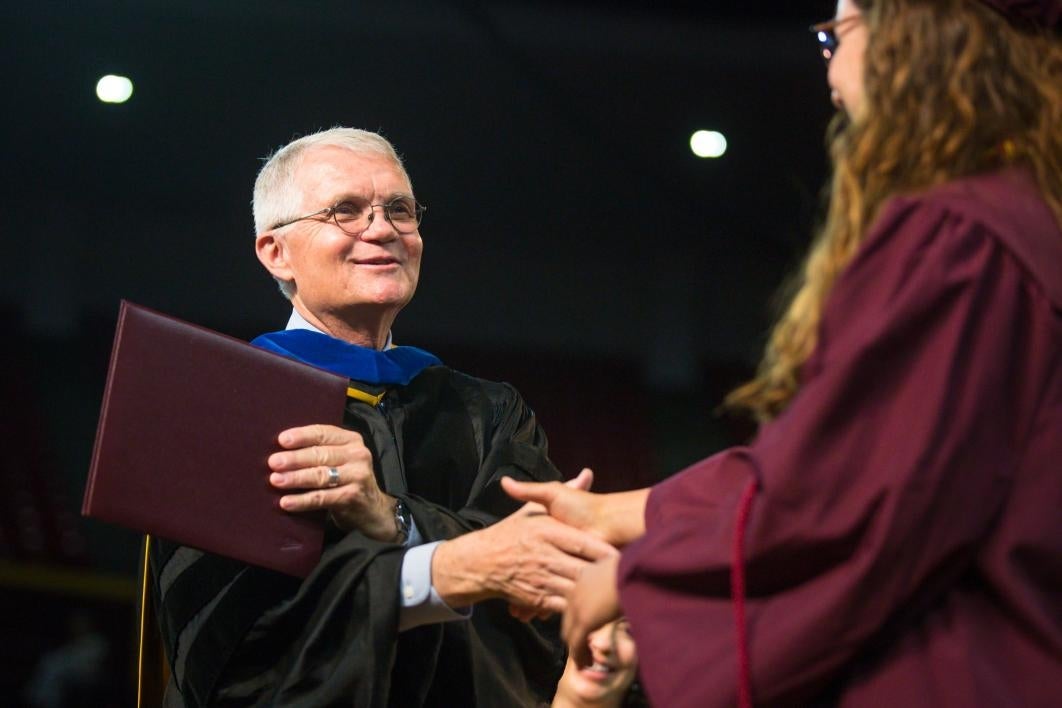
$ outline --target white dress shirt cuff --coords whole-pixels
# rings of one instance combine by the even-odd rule
[[[411,546],[404,556],[401,571],[400,588],[399,631],[404,631],[421,625],[468,619],[472,613],[472,607],[451,609],[436,592],[431,582],[431,564],[434,553],[441,541]],[[410,532],[410,541],[422,539],[414,523]]]

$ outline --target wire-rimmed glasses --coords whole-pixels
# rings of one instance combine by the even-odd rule
[[[331,218],[342,231],[353,236],[359,235],[370,227],[375,217],[375,208],[381,208],[387,221],[400,233],[411,233],[419,227],[427,207],[419,203],[411,197],[401,196],[382,204],[360,203],[348,200],[341,201],[332,206],[277,224],[273,228],[278,229],[303,220],[319,217],[326,219]]]

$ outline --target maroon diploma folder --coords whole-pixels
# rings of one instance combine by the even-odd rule
[[[347,378],[266,352],[237,339],[122,301],[82,510],[84,515],[256,565],[304,578],[320,559],[323,535],[321,516],[286,513],[277,505],[281,494],[268,484],[267,456],[279,449],[276,436],[286,428],[315,423],[341,424],[348,382]]]

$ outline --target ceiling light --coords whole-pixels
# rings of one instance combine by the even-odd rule
[[[691,135],[690,142],[690,148],[695,155],[702,158],[717,158],[723,155],[727,149],[727,141],[724,135],[716,131],[698,130]]]
[[[107,103],[111,103],[118,104],[126,102],[131,96],[133,92],[133,85],[130,79],[124,76],[112,75],[105,75],[97,81],[96,89],[96,93],[100,101]]]

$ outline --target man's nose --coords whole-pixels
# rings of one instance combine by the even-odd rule
[[[370,207],[369,224],[361,235],[361,239],[369,241],[389,241],[398,237],[398,231],[393,225],[387,217],[386,211],[383,205],[373,205]]]

